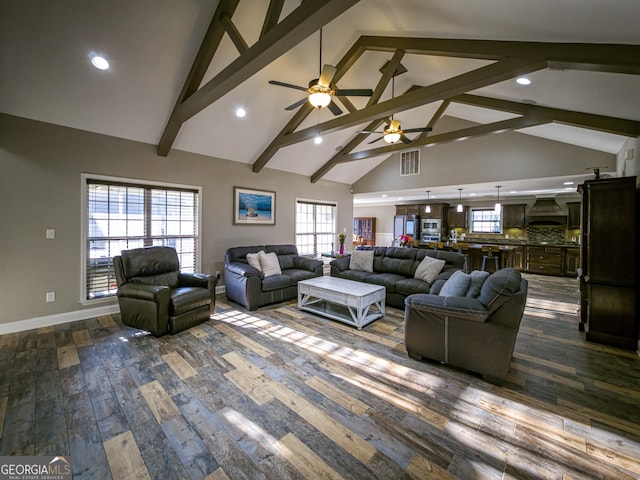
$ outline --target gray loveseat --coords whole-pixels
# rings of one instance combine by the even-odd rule
[[[516,269],[504,268],[490,275],[484,282],[477,297],[418,294],[407,297],[405,312],[405,346],[410,357],[419,360],[423,357],[482,374],[485,379],[499,384],[507,376],[518,331],[526,303],[528,283]]]
[[[385,304],[404,309],[404,301],[407,296],[417,293],[430,293],[432,287],[441,285],[452,275],[454,271],[464,269],[464,256],[456,252],[451,252],[413,248],[387,247],[374,247],[362,250],[373,250],[373,267],[371,272],[350,269],[350,257],[346,256],[331,261],[331,275],[342,278],[385,286],[386,290]],[[431,283],[414,277],[417,268],[426,256],[446,261],[444,267]]]
[[[224,279],[227,299],[242,305],[249,310],[254,310],[262,306],[283,301],[297,297],[297,285],[299,281],[323,275],[323,261],[300,256],[295,245],[286,244],[284,245],[263,245],[235,247],[227,249],[225,254]],[[265,277],[264,272],[248,264],[247,253],[253,254],[261,251],[268,253],[275,253],[282,273]]]

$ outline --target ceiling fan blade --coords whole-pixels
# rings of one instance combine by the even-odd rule
[[[328,87],[330,84],[337,70],[333,65],[325,64],[322,69],[321,74],[319,78],[318,84],[321,86]]]
[[[371,144],[383,139],[383,137],[380,137],[372,141],[368,142],[368,144]]]
[[[419,128],[407,129],[403,131],[406,133],[427,132],[433,131],[431,127],[421,127],[423,128]]]
[[[340,90],[335,90],[335,94],[338,96],[372,96],[374,92],[370,89],[338,89]]]
[[[329,110],[335,115],[337,116],[343,113],[342,111],[334,101],[330,101],[332,102],[328,105]]]
[[[304,104],[308,99],[308,97],[306,97],[292,104],[285,108],[285,110],[289,110],[287,111],[293,110]]]
[[[359,131],[356,133],[365,134],[378,134],[382,135],[383,133],[384,132],[370,131]]]
[[[271,80],[267,83],[274,85],[300,90],[306,92],[308,89],[304,87],[299,86],[273,80]]]
[[[412,140],[405,136],[406,135],[401,135],[400,140],[404,143],[406,144],[411,143]]]

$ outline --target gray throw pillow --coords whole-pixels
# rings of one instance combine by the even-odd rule
[[[422,280],[430,284],[434,281],[436,277],[441,271],[445,264],[445,260],[436,259],[427,255],[421,262],[415,271],[414,278]]]
[[[470,274],[470,285],[467,291],[465,296],[473,298],[477,297],[480,293],[482,286],[487,278],[489,277],[490,273],[486,271],[473,270]]]
[[[356,250],[351,253],[349,268],[351,270],[355,270],[367,272],[373,272],[373,264],[374,250]]]
[[[440,291],[439,296],[465,296],[471,282],[471,277],[467,274],[461,270],[456,270],[451,276],[445,283]]]

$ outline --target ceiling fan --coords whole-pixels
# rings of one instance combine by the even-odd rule
[[[377,134],[381,134],[380,137],[368,143],[371,144],[383,139],[384,139],[386,143],[393,144],[401,141],[406,144],[411,143],[411,139],[405,136],[406,133],[428,132],[432,131],[432,127],[425,127],[408,129],[402,130],[400,121],[394,120],[392,115],[390,122],[387,124],[382,132],[370,131],[360,131],[357,133]],[[394,98],[395,80],[395,74],[392,78],[392,99]]]
[[[302,105],[307,101],[316,108],[321,108],[328,107],[331,112],[335,115],[339,115],[343,112],[333,100],[333,96],[371,96],[374,92],[370,89],[335,89],[331,83],[336,73],[337,69],[333,66],[328,64],[322,65],[322,29],[320,29],[320,71],[319,78],[310,81],[307,88],[300,86],[273,80],[269,80],[269,84],[291,88],[307,92],[308,96],[286,107],[285,110],[292,110]]]

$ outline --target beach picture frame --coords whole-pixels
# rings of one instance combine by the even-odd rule
[[[276,191],[260,190],[234,186],[234,225],[275,225],[275,209]]]

